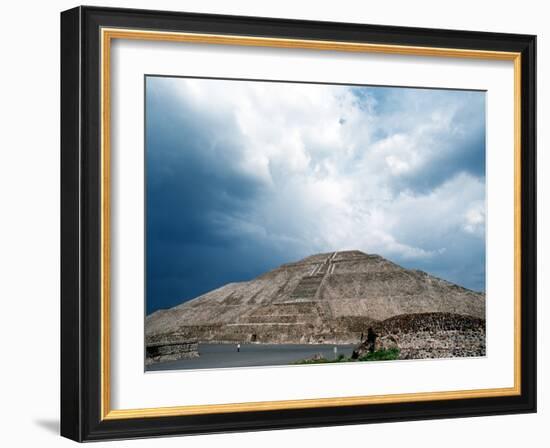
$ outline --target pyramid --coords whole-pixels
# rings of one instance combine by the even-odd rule
[[[387,327],[400,332],[407,331],[407,325],[414,325],[417,330],[422,322],[431,327],[453,331],[466,325],[485,326],[485,295],[459,286],[421,271],[406,269],[380,256],[353,250],[313,255],[297,262],[285,264],[250,281],[230,283],[170,309],[157,311],[147,316],[145,326],[146,344],[154,345],[186,343],[190,341],[226,343],[232,342],[271,343],[356,343],[369,327],[382,328]]]

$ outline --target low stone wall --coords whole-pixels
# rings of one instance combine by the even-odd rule
[[[434,331],[461,330],[476,330],[481,328],[485,329],[485,320],[477,317],[465,315],[449,313],[434,312],[432,313],[419,313],[398,315],[377,323],[377,330],[383,333],[390,333]]]
[[[188,341],[184,342],[180,341],[176,342],[172,341],[173,342],[159,342],[147,344],[146,349],[146,363],[147,365],[158,362],[172,361],[182,359],[194,358],[199,356],[198,347],[198,342],[194,341],[190,342]]]
[[[398,336],[393,335],[397,341],[397,345],[400,351],[399,356],[400,359],[424,359],[443,358],[466,357],[478,357],[486,355],[485,330],[479,329],[477,330],[456,330],[412,333],[402,333]]]
[[[426,313],[397,316],[382,322],[377,329],[378,337],[376,349],[392,348],[396,346],[400,349],[399,359],[419,359],[465,357],[477,357],[486,355],[486,339],[485,320],[473,317],[446,313]]]
[[[310,343],[341,344],[358,344],[367,337],[368,329],[372,328],[377,336],[375,350],[399,348],[401,359],[416,359],[485,356],[485,320],[476,317],[447,313],[420,313],[399,315],[380,322],[354,316],[336,317],[334,328],[318,321],[313,323],[288,321],[274,323],[268,321],[272,316],[249,316],[250,320],[262,321],[230,324],[182,326],[177,333],[147,336],[147,363],[198,357],[198,342],[211,343],[263,343],[306,344]],[[278,318],[287,316],[278,314]]]

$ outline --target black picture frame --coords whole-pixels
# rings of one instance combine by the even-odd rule
[[[61,14],[61,435],[79,441],[306,427],[536,412],[536,147],[536,36],[526,35],[324,22],[92,7],[77,7]],[[521,372],[521,394],[512,396],[455,399],[383,404],[353,405],[243,412],[113,419],[102,419],[101,334],[101,131],[100,108],[101,90],[100,31],[103,27],[309,40],[385,44],[422,47],[521,53],[521,236],[520,240],[521,304],[520,312],[521,350],[519,367]]]

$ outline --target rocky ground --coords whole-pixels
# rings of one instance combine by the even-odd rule
[[[379,323],[374,328],[378,335],[375,350],[394,348],[399,348],[399,359],[418,359],[486,356],[486,346],[485,319],[446,313],[425,313],[398,316]]]

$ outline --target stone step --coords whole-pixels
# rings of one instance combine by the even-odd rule
[[[298,314],[275,314],[255,315],[251,315],[239,318],[239,323],[247,323],[251,324],[264,323],[274,323],[278,322],[283,323],[299,323],[310,320],[310,321],[316,319],[319,315],[315,313],[302,313]]]
[[[311,323],[304,321],[302,322],[291,322],[293,323],[285,322],[260,322],[238,323],[231,323],[225,325],[228,327],[238,327],[261,326],[301,326],[306,325]]]
[[[316,293],[319,288],[324,277],[324,273],[319,275],[307,276],[302,278],[297,285],[293,291],[289,296],[293,299],[310,299],[314,298]]]

